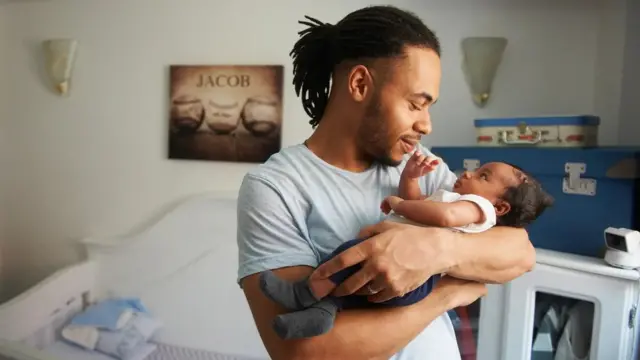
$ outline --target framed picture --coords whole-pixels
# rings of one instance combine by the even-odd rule
[[[169,149],[168,158],[176,159],[261,163],[280,150],[281,142],[283,83],[283,65],[171,65],[170,72]]]

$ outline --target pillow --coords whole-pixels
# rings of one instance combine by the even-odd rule
[[[120,330],[116,331],[99,330],[99,335],[95,350],[112,356],[122,360],[129,360],[142,359],[139,352],[146,352],[147,348],[143,347],[161,326],[159,321],[146,314],[140,313],[135,313],[134,316],[126,326]]]
[[[136,312],[149,313],[138,298],[114,298],[101,301],[91,306],[81,313],[72,318],[71,324],[88,326],[110,330],[119,330],[130,320],[133,313]]]
[[[113,357],[120,360],[142,360],[156,349],[155,345],[147,343],[162,326],[162,323],[146,312],[132,312],[126,324],[121,325],[117,330],[110,330],[100,326],[80,325],[81,321],[71,323],[63,328],[61,334],[64,340],[85,350],[96,351]]]

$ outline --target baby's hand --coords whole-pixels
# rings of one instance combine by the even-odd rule
[[[385,198],[381,204],[381,209],[383,213],[388,214],[401,202],[403,201],[403,199],[397,196],[389,196]]]
[[[407,163],[402,173],[402,176],[412,179],[418,178],[434,170],[440,162],[438,158],[434,157],[427,157],[418,150],[416,150]]]

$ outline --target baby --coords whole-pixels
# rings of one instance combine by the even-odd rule
[[[440,160],[426,157],[416,150],[404,168],[400,178],[399,196],[388,196],[381,204],[382,211],[390,216],[390,220],[411,223],[415,225],[445,227],[468,233],[475,233],[485,231],[496,225],[516,227],[523,227],[534,221],[545,209],[553,204],[553,199],[532,176],[516,166],[500,162],[488,163],[473,172],[466,171],[456,181],[451,191],[440,189],[426,198],[421,192],[418,180],[437,166]],[[378,306],[406,306],[418,302],[430,293],[440,275],[433,276],[416,289],[402,296],[378,303],[369,302],[367,296],[355,295],[319,298],[311,290],[307,279],[292,283],[279,278],[268,270],[260,275],[260,286],[265,295],[291,312],[277,316],[273,324],[274,331],[284,339],[311,337],[326,333],[332,328],[337,311],[344,309]],[[338,285],[360,269],[360,265],[354,265],[331,276],[331,281]],[[354,239],[341,244],[325,261],[367,239]]]

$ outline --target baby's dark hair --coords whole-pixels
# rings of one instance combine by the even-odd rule
[[[306,15],[307,20],[298,22],[308,27],[299,32],[300,38],[295,44],[290,54],[293,59],[293,82],[297,95],[301,97],[304,110],[311,118],[310,123],[314,129],[321,119],[328,103],[332,75],[336,66],[346,61],[358,61],[382,58],[395,58],[404,57],[407,45],[431,49],[440,55],[440,43],[435,34],[413,13],[389,5],[385,6],[370,6],[351,12],[334,25],[322,22]]]
[[[539,181],[521,168],[512,164],[507,164],[513,167],[516,174],[520,180],[520,184],[508,188],[501,198],[510,205],[510,210],[504,215],[497,218],[497,225],[516,227],[521,228],[530,224],[540,216],[547,208],[552,206],[554,202],[554,198],[543,189]]]

